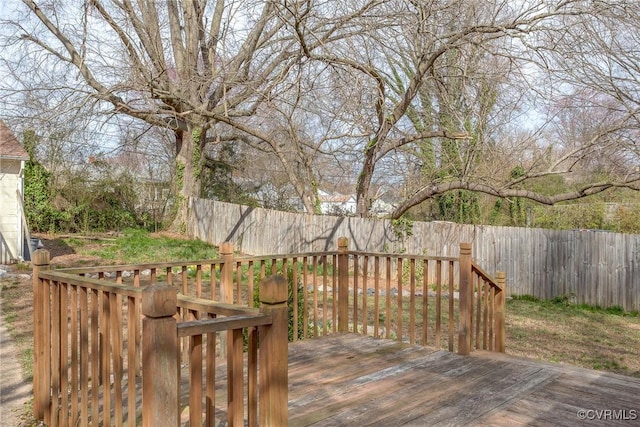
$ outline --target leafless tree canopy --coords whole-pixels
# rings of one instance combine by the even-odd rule
[[[89,117],[86,128],[121,117],[171,132],[175,143],[176,182],[183,197],[200,195],[203,169],[220,143],[231,143],[255,161],[250,176],[281,188],[285,176],[288,186],[309,212],[318,209],[318,189],[330,187],[356,193],[359,215],[368,215],[374,199],[386,188],[398,199],[393,218],[429,199],[452,190],[470,190],[505,198],[522,197],[548,204],[582,197],[616,187],[638,188],[638,110],[640,106],[639,55],[640,4],[633,0],[484,0],[333,0],[329,2],[306,0],[250,1],[199,0],[136,1],[126,0],[45,1],[25,0],[15,11],[4,12],[1,31],[3,75],[1,100],[17,116],[35,116],[55,122],[55,117]],[[573,191],[551,194],[530,189],[526,182],[557,174],[576,182]]]

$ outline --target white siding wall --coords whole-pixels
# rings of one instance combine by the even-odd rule
[[[16,192],[19,188],[20,179],[19,176],[21,165],[21,161],[17,160],[0,159],[0,263],[6,263],[23,255],[21,237],[21,221]]]

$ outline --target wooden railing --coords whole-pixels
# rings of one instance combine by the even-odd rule
[[[258,336],[269,333],[269,327],[261,323],[267,318],[253,307],[267,296],[256,285],[270,282],[265,277],[279,275],[286,279],[279,288],[288,287],[288,295],[280,295],[288,301],[288,333],[292,341],[339,332],[352,332],[417,344],[428,345],[468,354],[475,349],[505,352],[504,308],[506,291],[504,273],[498,273],[496,280],[473,261],[470,244],[460,244],[460,257],[434,257],[404,254],[382,254],[348,250],[348,239],[340,238],[336,251],[266,256],[234,256],[232,244],[221,244],[219,258],[212,260],[135,265],[107,266],[47,271],[49,261],[34,257],[35,333],[34,413],[49,425],[66,425],[68,420],[85,426],[88,421],[97,420],[104,425],[119,425],[121,419],[134,426],[142,416],[136,383],[147,360],[142,354],[141,337],[154,337],[156,333],[140,334],[142,288],[161,282],[177,296],[176,305],[158,318],[175,322],[176,351],[189,371],[190,391],[180,394],[195,400],[181,401],[180,408],[188,408],[192,426],[212,419],[215,406],[215,358],[209,357],[225,346],[229,379],[227,383],[229,407],[225,413],[230,423],[239,424],[241,419],[254,426],[264,409],[256,409],[257,371],[247,368],[247,408],[234,406],[244,399],[242,382],[242,351],[246,349],[248,366],[256,366],[256,352]],[[287,399],[274,414],[280,418]],[[226,327],[232,328],[224,337],[217,337]],[[167,358],[174,353],[172,340]]]
[[[291,339],[295,340],[343,331],[349,331],[436,347],[467,354],[474,349],[504,351],[504,320],[505,276],[499,272],[494,278],[473,262],[470,244],[461,244],[459,257],[437,257],[403,254],[383,254],[349,250],[347,239],[341,238],[336,251],[264,256],[234,256],[232,244],[226,243],[220,246],[220,258],[212,260],[138,265],[82,268],[65,271],[138,286],[162,280],[179,287],[182,294],[253,307],[255,286],[264,276],[279,274],[288,278],[290,290]],[[188,313],[182,312],[183,320],[188,320]]]
[[[261,310],[176,294],[176,287],[164,283],[142,288],[48,269],[48,251],[37,251],[34,259],[34,415],[48,426],[86,425],[121,426],[175,426],[186,421],[179,418],[187,408],[189,425],[213,425],[215,420],[225,420],[229,425],[286,425],[287,395],[287,326],[286,283],[273,277],[260,282]],[[226,402],[216,404],[216,392],[220,396],[220,382],[226,378]],[[220,359],[221,350],[226,360],[223,375],[216,375],[216,360]],[[244,364],[245,334],[248,338],[246,346],[249,357]],[[187,389],[180,388],[182,383],[189,384]],[[246,406],[244,396],[245,388],[247,392]],[[263,352],[270,357],[259,357]]]

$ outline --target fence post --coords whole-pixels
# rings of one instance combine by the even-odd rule
[[[495,331],[496,329],[495,338],[495,351],[504,353],[506,344],[505,308],[506,300],[506,276],[505,272],[498,272],[496,276],[496,282],[500,289],[495,295],[496,300],[495,305]]]
[[[154,284],[142,290],[142,314],[144,315],[142,327],[142,374],[143,384],[142,407],[143,427],[159,426],[166,427],[176,427],[179,423],[179,380],[178,375],[179,351],[176,320],[173,316],[177,313],[177,290],[166,284]]]
[[[40,420],[44,420],[45,408],[48,408],[50,401],[50,387],[49,383],[50,361],[47,342],[49,332],[45,322],[49,315],[45,301],[48,296],[48,293],[39,277],[40,270],[41,271],[50,269],[50,252],[45,249],[37,249],[32,255],[34,312],[33,310],[34,338],[33,371],[33,393],[34,397],[33,406],[33,414],[35,419]]]
[[[468,355],[471,351],[472,325],[473,290],[472,283],[472,247],[470,243],[460,243],[459,271],[459,320],[458,335],[459,339],[458,346],[458,353],[462,355]]]
[[[259,426],[286,426],[288,417],[288,309],[287,305],[288,289],[287,280],[282,276],[271,276],[261,280],[259,292],[261,311],[266,314],[271,314],[273,320],[271,325],[261,326],[259,330],[259,373],[260,377],[259,386]]]
[[[233,303],[233,273],[234,269],[233,244],[230,242],[225,242],[220,244],[219,251],[224,261],[222,266],[221,277],[221,286],[220,290],[222,302],[229,303]]]
[[[340,237],[338,240],[338,317],[338,332],[348,332],[349,326],[348,312],[349,292],[348,288],[349,284],[349,273],[348,269],[349,267],[348,252],[347,254],[349,241],[346,237]]]

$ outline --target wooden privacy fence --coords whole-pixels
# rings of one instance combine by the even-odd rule
[[[378,252],[401,252],[434,256],[458,256],[459,242],[472,242],[474,258],[488,271],[505,271],[509,281],[507,284],[509,295],[531,295],[543,299],[569,297],[576,302],[605,307],[619,306],[628,311],[640,311],[640,234],[627,234],[588,230],[557,230],[465,224],[438,221],[410,223],[407,228],[399,227],[394,221],[372,218],[342,217],[285,212],[244,206],[211,200],[191,198],[190,203],[190,216],[187,227],[189,235],[215,245],[231,240],[240,252],[259,255],[277,253],[319,252],[331,249],[337,236],[349,237],[351,249]]]
[[[276,425],[286,422],[286,348],[282,344],[284,332],[292,341],[341,332],[350,332],[447,349],[464,355],[476,349],[504,352],[505,345],[505,275],[499,272],[495,280],[472,260],[471,244],[460,244],[460,257],[436,257],[373,253],[349,250],[347,238],[339,238],[337,251],[263,256],[236,256],[230,243],[221,244],[219,259],[138,265],[105,266],[49,271],[47,251],[38,251],[34,259],[35,331],[34,413],[48,425],[132,425],[169,410],[168,406],[148,406],[144,396],[161,389],[175,390],[179,407],[162,416],[175,426],[178,413],[188,412],[191,425],[211,425],[223,419],[231,424]],[[226,378],[226,401],[214,384]],[[261,360],[260,351],[280,356]],[[180,374],[190,386],[180,388]],[[141,331],[140,320],[144,314],[145,330]],[[262,309],[252,308],[260,301]],[[280,421],[270,424],[267,419]]]

